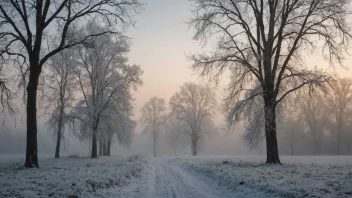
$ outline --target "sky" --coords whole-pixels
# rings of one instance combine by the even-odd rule
[[[189,67],[192,63],[186,58],[193,53],[200,53],[212,48],[209,46],[202,46],[197,41],[193,40],[193,32],[186,22],[192,17],[191,4],[188,0],[145,0],[144,11],[135,17],[136,23],[135,27],[130,29],[127,33],[132,39],[131,51],[129,55],[129,60],[131,64],[140,64],[144,72],[142,78],[144,82],[143,84],[134,95],[135,101],[134,119],[138,120],[140,116],[140,109],[148,99],[155,96],[164,98],[166,101],[186,82],[196,82],[205,83],[206,80],[199,78]],[[245,154],[248,152],[239,140],[239,134],[235,133],[226,135],[223,133],[217,135],[217,141],[208,142],[207,151],[202,153],[214,154],[218,153],[227,154]],[[24,151],[25,145],[25,130],[22,115],[19,114],[16,128],[11,124],[8,129],[1,129],[7,133],[1,132],[3,138],[7,137],[9,130],[17,134],[9,141],[0,141],[0,151],[6,149],[5,147],[1,148],[1,145],[12,145],[16,142],[20,142],[19,146],[14,150],[19,152]],[[136,128],[136,135],[129,150],[127,149],[115,146],[115,151],[127,155],[131,153],[148,152],[152,150],[152,139],[140,133],[141,127]],[[55,136],[45,131],[44,127],[40,125],[38,138],[39,144],[39,152],[54,153]],[[64,150],[66,153],[75,152],[79,154],[87,152],[87,144],[82,144],[75,140],[70,140]],[[318,56],[310,56],[305,58],[308,65],[321,67],[328,69],[327,62]],[[344,70],[338,69],[337,72],[343,77],[352,76],[351,70]],[[216,117],[218,124],[223,120],[223,116],[219,112]],[[217,87],[218,98],[221,100],[221,95],[222,87]],[[352,57],[348,57],[345,62],[346,66],[352,63]],[[172,153],[169,147],[164,153]],[[167,148],[166,142],[162,142],[163,147]],[[22,134],[22,136],[17,137],[18,134]]]
[[[205,79],[198,77],[189,67],[192,63],[186,58],[193,53],[200,53],[212,48],[211,44],[203,46],[198,42],[193,39],[193,32],[187,23],[192,16],[192,6],[190,0],[148,0],[142,13],[136,17],[136,27],[131,29],[128,35],[132,37],[132,43],[130,55],[130,62],[141,65],[144,71],[143,78],[144,83],[135,96],[136,99],[135,104],[136,109],[134,117],[139,118],[139,110],[148,99],[154,96],[162,97],[167,100],[186,82],[199,82],[204,83]],[[332,71],[327,62],[317,54],[315,57],[311,55],[305,58],[306,63],[312,67],[317,66],[327,71]],[[338,68],[336,72],[343,77],[352,77],[352,71]],[[221,101],[221,95],[222,87],[217,87],[218,97]],[[352,57],[347,57],[345,64],[348,65],[352,62]],[[217,116],[217,120],[222,120],[221,116]],[[226,75],[225,77],[222,84],[226,81]]]
[[[136,27],[131,29],[129,36],[133,37],[133,42],[130,54],[130,62],[141,65],[144,71],[143,78],[144,83],[135,96],[136,100],[136,115],[138,118],[139,112],[137,109],[141,108],[146,100],[154,96],[162,97],[167,100],[186,82],[196,82],[201,80],[189,67],[191,63],[187,59],[187,55],[201,51],[201,45],[192,39],[193,34],[192,29],[185,23],[191,18],[192,14],[190,11],[191,6],[188,0],[148,0],[144,10],[136,19]]]

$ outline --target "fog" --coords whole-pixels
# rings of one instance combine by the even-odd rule
[[[156,96],[164,98],[168,104],[170,97],[186,82],[196,82],[205,83],[209,79],[202,79],[189,68],[190,62],[186,56],[200,50],[205,51],[213,47],[214,42],[210,41],[207,46],[203,46],[192,39],[193,32],[185,22],[192,16],[190,2],[186,0],[154,0],[147,3],[142,13],[136,17],[137,25],[127,33],[132,37],[133,42],[129,56],[129,62],[141,65],[144,73],[142,77],[143,84],[133,96],[135,100],[133,102],[133,119],[137,121],[140,119],[140,109],[149,98]],[[232,155],[265,154],[265,141],[257,148],[249,148],[243,143],[241,134],[244,130],[239,128],[230,133],[223,129],[225,125],[223,112],[218,111],[214,117],[218,130],[203,140],[199,155]],[[7,115],[3,125],[0,129],[0,154],[25,156],[26,135],[23,105],[18,101],[19,112],[14,116]],[[145,155],[152,155],[153,142],[150,136],[142,132],[142,128],[138,122],[133,136],[131,145],[127,147],[119,146],[117,143],[113,144],[111,154],[118,156],[127,156],[140,154]],[[292,154],[303,155],[314,154],[311,144],[311,137],[307,136],[306,128],[300,130],[302,133],[295,146],[295,152],[290,151],[289,141],[286,136],[289,130],[284,127],[278,131],[280,153],[286,155]],[[38,127],[38,148],[39,156],[54,156],[56,136],[47,131],[44,124],[47,120],[41,116]],[[61,150],[62,156],[73,155],[89,156],[89,143],[80,141],[67,130],[67,135]],[[175,155],[166,138],[166,130],[164,130],[157,144],[157,156],[164,156]],[[334,154],[334,143],[332,134],[325,131],[320,154]],[[317,56],[303,57],[308,63],[325,69],[329,62]],[[224,78],[215,88],[217,95],[218,102],[221,103],[223,98],[223,88],[228,83],[228,78]],[[191,155],[190,145],[186,145],[177,150],[177,155]],[[341,69],[336,71],[341,77],[351,77],[351,71]],[[342,147],[343,154],[349,154],[351,149],[347,146],[351,141],[347,140]],[[352,59],[348,56],[345,61],[349,64]],[[278,124],[282,126],[287,122],[282,121]],[[301,118],[299,125],[305,125]],[[350,130],[349,122],[346,131]]]
[[[273,1],[251,0],[55,0],[0,1],[0,197],[167,197],[190,198],[267,197],[352,197],[352,53],[352,1],[312,0]]]
[[[243,155],[251,153],[258,153],[254,151],[251,152],[240,142],[240,134],[234,132],[229,134],[223,131],[224,132],[217,132],[213,134],[205,140],[199,154],[202,155]],[[25,156],[26,135],[24,125],[21,121],[15,125],[12,118],[6,118],[5,125],[1,127],[0,134],[0,153],[2,158],[11,156],[24,158]],[[146,134],[141,131],[136,131],[134,134],[131,145],[128,147],[121,146],[116,143],[112,146],[111,156],[126,156],[137,155],[152,156],[153,142],[149,134]],[[41,124],[38,130],[38,152],[40,157],[53,157],[55,150],[56,136],[45,129],[45,125]],[[71,134],[63,141],[63,145],[61,151],[62,156],[76,155],[81,156],[89,156],[90,148],[89,142],[83,142],[78,140],[75,136]],[[163,133],[157,143],[157,156],[173,156],[174,152],[166,140],[166,134]],[[179,156],[187,155],[191,155],[191,151],[190,146],[186,146],[178,149],[176,154]]]

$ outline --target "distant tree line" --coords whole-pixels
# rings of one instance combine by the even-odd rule
[[[181,145],[189,145],[191,149],[191,153],[193,156],[197,156],[201,143],[208,134],[216,131],[212,120],[216,110],[216,96],[214,92],[210,87],[194,83],[186,83],[181,86],[179,91],[170,98],[169,105],[170,112],[167,114],[166,107],[164,99],[155,97],[151,98],[144,106],[141,110],[142,113],[141,118],[144,132],[150,133],[153,139],[154,149],[154,158],[156,155],[156,146],[161,132],[166,133],[168,142],[176,155],[177,148]]]
[[[348,78],[344,78],[335,80],[331,82],[331,87],[325,92],[318,91],[310,93],[308,89],[302,89],[288,99],[283,110],[283,117],[281,120],[281,127],[279,127],[279,137],[281,144],[281,152],[286,154],[295,155],[305,154],[322,155],[352,155],[352,79]]]

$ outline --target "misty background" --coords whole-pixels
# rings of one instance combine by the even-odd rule
[[[134,96],[134,120],[138,121],[140,117],[140,109],[149,98],[156,96],[164,98],[168,102],[169,98],[186,82],[203,82],[207,79],[201,79],[188,67],[190,63],[186,57],[193,52],[212,48],[212,42],[206,46],[201,45],[192,39],[193,32],[186,22],[192,15],[190,11],[192,8],[188,0],[155,0],[147,2],[143,12],[136,17],[137,24],[128,34],[134,40],[129,55],[131,64],[141,64],[144,72],[142,77],[143,85]],[[257,148],[251,150],[244,145],[241,139],[241,128],[229,134],[224,129],[224,115],[219,111],[214,118],[217,130],[204,140],[198,155],[232,155],[265,154],[264,143]],[[21,111],[14,116],[2,114],[3,123],[0,129],[0,154],[4,156],[8,155],[25,156],[26,137],[25,120],[25,107],[21,99],[17,99],[17,107]],[[138,124],[129,148],[114,144],[111,151],[112,155],[127,156],[140,154],[145,155],[152,155],[153,141],[149,135],[142,133],[142,128]],[[285,127],[278,129],[279,150],[282,155],[309,155],[314,154],[309,137],[305,135],[304,128],[293,153],[290,148]],[[45,129],[46,116],[39,115],[38,126],[38,148],[39,156],[54,157],[56,136]],[[73,155],[89,156],[89,143],[80,141],[66,130],[66,138],[61,149],[62,156]],[[163,132],[157,144],[157,156],[166,156],[173,155],[173,151],[166,140],[166,136]],[[327,135],[322,143],[323,147],[321,153],[328,154],[334,154],[334,143],[331,136]],[[320,57],[305,57],[307,63],[328,69],[328,63]],[[227,83],[225,79],[216,88],[218,102],[220,103],[223,96],[222,91]],[[191,155],[189,146],[182,146],[177,151],[177,155]],[[335,71],[342,77],[351,77],[351,71],[340,69]],[[350,154],[351,150],[345,143],[342,154]],[[351,62],[352,58],[348,57],[347,62]],[[279,125],[285,122],[279,121]]]

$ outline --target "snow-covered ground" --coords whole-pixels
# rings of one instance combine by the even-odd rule
[[[103,189],[114,188],[117,196],[119,191],[139,178],[145,178],[144,174],[146,174],[145,169],[147,162],[142,159],[136,158],[131,158],[103,157],[99,159],[80,158],[72,157],[71,158],[53,159],[48,159],[40,160],[40,168],[30,169],[23,169],[22,167],[24,160],[16,160],[12,159],[6,162],[0,163],[0,197],[77,197],[109,197]]]
[[[94,160],[89,159],[67,158],[57,160],[53,159],[42,160],[40,169],[23,169],[19,168],[23,161],[19,162],[1,162],[0,167],[0,197],[66,197],[70,195],[75,195],[79,197],[138,197],[142,198],[163,197],[171,198],[178,197],[184,198],[189,197],[215,198],[230,197],[352,197],[352,156],[345,156],[331,157],[325,156],[315,157],[309,156],[301,157],[282,157],[283,166],[279,165],[264,165],[265,158],[257,156],[245,156],[241,157],[221,156],[210,157],[206,156],[200,157],[178,157],[146,159],[142,158],[128,158],[106,157]]]
[[[264,165],[265,157],[248,157],[199,157],[195,159],[185,158],[175,160],[187,171],[193,176],[206,183],[214,188],[221,189],[225,192],[229,193],[234,197],[352,197],[352,156],[340,156],[336,157],[318,156],[282,157],[283,166],[279,165]]]

